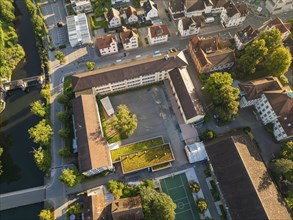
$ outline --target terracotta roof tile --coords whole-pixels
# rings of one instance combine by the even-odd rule
[[[125,11],[125,13],[127,17],[128,18],[129,18],[133,15],[137,16],[137,12],[135,8],[131,6],[129,6]]]
[[[115,35],[111,35],[111,34],[105,36],[99,37],[96,39],[96,44],[98,49],[104,49],[110,47],[110,46],[112,42],[116,42]]]
[[[156,24],[158,25],[153,25],[150,27],[149,27],[152,39],[153,38],[160,36],[169,35],[169,33],[168,26],[164,24],[162,25]]]

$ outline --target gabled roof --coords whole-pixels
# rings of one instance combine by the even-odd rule
[[[135,8],[131,6],[129,6],[125,11],[125,13],[127,17],[128,18],[129,18],[133,15],[137,16],[137,12]]]
[[[130,63],[126,63],[108,67],[104,68],[97,69],[93,71],[76,74],[72,76],[72,81],[74,93],[75,92],[81,91],[111,83],[117,82],[150,74],[161,71],[166,71],[188,65],[188,62],[187,62],[183,52],[175,52],[169,54],[169,59],[165,60],[163,54],[162,56],[147,58],[148,59],[137,60]]]
[[[267,77],[255,80],[242,83],[239,84],[240,89],[245,93],[245,97],[247,101],[251,100],[256,99],[261,97],[261,93],[262,95],[265,91],[280,90],[282,89],[282,87],[280,83],[277,78],[278,77],[273,77],[269,76],[271,77]]]
[[[182,0],[170,0],[169,2],[170,8],[173,13],[180,12],[184,11],[184,1]]]
[[[143,6],[145,13],[147,13],[153,9],[157,10],[157,4],[156,4],[152,1],[151,0],[147,0],[143,5]]]
[[[219,42],[219,38],[217,34],[216,36],[206,37],[208,38],[200,37],[196,36],[191,38],[191,42],[194,49],[196,49],[201,48],[203,51],[208,52],[213,52],[217,50],[218,50]]]
[[[292,32],[290,31],[291,27],[291,24],[289,23],[283,23],[283,21],[278,17],[276,17],[276,18],[269,21],[268,23],[268,27],[272,28],[273,27],[277,28],[282,34],[288,32]]]
[[[184,5],[185,3],[185,7],[187,12],[200,11],[205,9],[204,0],[183,0],[185,1]]]
[[[169,33],[168,26],[166,24],[160,25],[161,24],[157,24],[155,25],[151,25],[153,26],[149,27],[151,36],[151,38],[156,38],[154,37],[169,35]]]
[[[257,29],[252,29],[254,28],[250,25],[247,26],[247,27],[240,31],[236,33],[239,39],[242,43],[247,43],[254,39],[258,36],[259,32]]]
[[[82,95],[72,100],[72,104],[75,126],[76,135],[78,148],[78,159],[79,169],[81,173],[91,170],[91,169],[106,168],[112,167],[112,163],[106,139],[102,137],[100,123],[98,113],[97,105],[95,96],[93,94],[89,95]]]
[[[205,146],[208,156],[213,167],[220,188],[226,201],[231,218],[236,220],[251,219],[291,219],[290,215],[270,176],[254,143],[247,135],[238,135],[236,136],[219,138],[206,143]]]
[[[196,25],[196,27],[201,27],[201,25],[202,17],[200,16],[194,16],[190,17],[186,17],[182,19],[182,22],[183,30],[187,30],[189,29],[191,25]]]
[[[84,218],[86,220],[95,220],[100,219],[102,213],[104,209],[106,204],[105,203],[104,194],[99,194],[95,195],[87,196],[84,198],[83,206],[83,210]]]
[[[116,9],[112,7],[106,14],[106,18],[108,22],[112,20],[112,18],[115,18],[113,17],[120,19],[120,12]]]
[[[223,6],[226,10],[228,17],[233,17],[235,14],[240,13],[241,17],[246,16],[248,13],[248,8],[246,4],[244,3],[239,3],[235,5],[233,1],[228,1],[228,2],[223,5]]]
[[[238,3],[237,2],[236,7],[239,12],[241,16],[242,17],[247,15],[249,11],[248,12],[248,7],[246,3],[242,2],[243,3]]]
[[[116,42],[115,35],[109,34],[108,35],[100,37],[99,36],[96,40],[96,44],[98,49],[104,49],[110,47],[112,42]]]
[[[136,30],[131,30],[125,29],[121,32],[120,33],[120,37],[123,44],[125,44],[126,42],[126,44],[130,42],[130,40],[132,37],[136,37],[137,39],[138,35],[138,34]]]
[[[272,107],[277,116],[286,115],[293,115],[293,97],[290,96],[290,93],[292,94],[292,92],[287,92],[286,90],[278,90],[274,91],[265,91],[264,94]]]
[[[218,8],[222,7],[226,4],[227,0],[212,0],[213,6],[213,8]]]
[[[286,133],[288,137],[293,135],[293,113],[292,113],[288,115],[283,115],[278,118],[278,120]]]

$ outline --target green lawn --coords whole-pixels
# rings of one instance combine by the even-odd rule
[[[157,165],[163,163],[169,162],[174,160],[170,145],[169,144],[165,144],[160,146],[148,149],[149,150],[144,150],[126,155],[121,156],[121,162],[123,169],[123,173],[126,173],[146,168]]]
[[[150,148],[156,146],[162,145],[164,142],[162,137],[157,137],[159,138],[156,138],[140,142],[122,146],[120,148],[110,151],[113,163],[121,161],[120,160],[120,156],[127,154],[133,153],[138,151]]]
[[[166,162],[168,163],[165,163],[153,166],[152,169],[154,171],[155,171],[167,168],[171,167],[171,166],[170,162]]]

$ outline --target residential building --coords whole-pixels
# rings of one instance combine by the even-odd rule
[[[153,25],[150,27],[148,27],[148,36],[149,42],[151,45],[165,42],[169,41],[168,40],[169,33],[168,26],[164,24],[162,25]]]
[[[89,31],[88,24],[86,16],[86,14],[82,13],[75,16],[74,15],[68,16],[66,18],[68,32],[69,40],[71,47],[81,46],[81,45],[85,44],[92,43],[91,38]]]
[[[134,196],[136,197],[132,197],[114,200],[112,203],[111,208],[112,216],[113,220],[131,220],[129,219],[138,220],[143,220],[144,218],[143,210],[142,208],[142,204],[140,196]]]
[[[108,27],[110,28],[114,28],[119,27],[121,26],[121,22],[120,13],[117,9],[113,8],[110,8],[112,9],[109,9],[109,11],[105,13],[105,18],[108,23]]]
[[[84,220],[94,220],[107,219],[107,214],[105,211],[106,206],[105,195],[103,191],[104,186],[99,186],[98,189],[94,189],[95,191],[94,193],[88,192],[87,191],[87,196],[84,196],[83,205],[83,213]]]
[[[241,25],[246,18],[248,14],[248,8],[246,4],[244,3],[240,3],[234,4],[234,2],[230,0],[222,7],[224,8],[222,11],[220,17],[222,25],[226,28],[229,27],[237,26]]]
[[[123,30],[124,31],[120,32],[121,43],[122,42],[124,50],[129,50],[138,48],[139,44],[138,39],[139,36],[137,30],[134,29],[130,30],[124,27],[123,26]]]
[[[254,106],[258,113],[260,118],[264,124],[272,123],[274,126],[274,136],[278,141],[289,138],[293,136],[293,131],[292,127],[293,121],[293,93],[288,91],[284,90],[276,77],[267,77],[264,78],[239,84],[241,91],[240,107]]]
[[[115,38],[115,35],[109,34],[108,35],[100,37],[99,36],[96,40],[96,44],[101,56],[109,55],[111,54],[118,53],[118,46],[117,42]]]
[[[272,14],[280,14],[289,11],[293,10],[293,0],[266,0],[266,4],[265,5],[268,11]]]
[[[181,36],[184,37],[197,34],[200,32],[201,25],[202,21],[202,17],[201,16],[199,17],[191,16],[193,17],[187,17],[183,18],[178,21],[178,30]]]
[[[271,178],[255,144],[248,135],[238,135],[230,137],[224,137],[212,140],[204,145],[208,156],[208,160],[211,170],[216,175],[212,175],[222,197],[221,201],[224,202],[225,209],[228,213],[228,219],[291,219],[290,214],[280,194]]]
[[[280,18],[276,17],[277,18],[271,19],[265,23],[264,28],[265,26],[264,30],[269,30],[273,28],[277,28],[280,31],[282,39],[284,42],[291,34],[291,26],[293,26],[289,23],[284,23]]]
[[[186,17],[196,16],[200,16],[204,13],[207,14],[211,13],[212,7],[212,2],[208,0],[207,1],[203,0],[185,0],[184,5],[184,12]]]
[[[91,1],[89,0],[70,0],[72,7],[75,13],[88,13],[93,11],[92,4],[91,6]]]
[[[203,122],[203,121],[205,114],[202,106],[200,103],[199,99],[196,95],[194,86],[186,69],[182,69],[176,68],[169,72],[169,77],[172,90],[180,112],[182,116],[185,123],[186,124],[198,123]]]
[[[133,24],[138,22],[138,17],[137,12],[135,8],[131,6],[129,6],[125,11],[126,16],[128,24]]]
[[[151,20],[160,16],[158,16],[158,11],[157,4],[156,4],[152,1],[151,0],[147,0],[143,5],[145,17],[146,20]]]
[[[248,26],[242,30],[238,32],[234,35],[234,38],[236,46],[237,49],[240,50],[244,49],[244,47],[252,41],[258,36],[259,32],[258,30],[253,28],[253,27],[249,25],[250,26]]]
[[[196,36],[191,38],[188,47],[189,52],[195,65],[196,70],[200,73],[208,73],[218,71],[220,71],[231,68],[234,64],[235,60],[235,54],[233,50],[228,47],[231,46],[230,41],[220,41],[218,36],[216,36],[205,38]]]
[[[72,102],[73,113],[74,129],[74,135],[77,142],[78,154],[78,166],[80,173],[86,176],[91,176],[102,172],[106,170],[113,170],[113,167],[109,150],[107,142],[103,135],[98,108],[96,101],[96,97],[92,94],[83,94],[76,98]]]
[[[169,9],[170,13],[174,20],[177,20],[181,18],[185,17],[184,2],[183,0],[170,0],[169,3]]]
[[[130,0],[111,0],[111,4],[116,8],[121,8],[129,6],[131,4]]]

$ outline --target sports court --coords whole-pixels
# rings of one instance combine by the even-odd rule
[[[160,180],[160,183],[162,191],[170,196],[177,207],[175,211],[176,213],[176,220],[198,220],[200,219],[195,202],[191,193],[186,175],[185,176],[185,173],[170,177]]]

